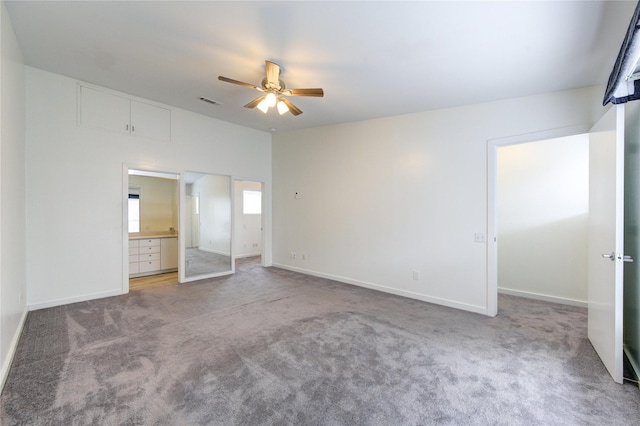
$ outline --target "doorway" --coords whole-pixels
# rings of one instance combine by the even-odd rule
[[[553,155],[553,148],[561,144],[563,138],[576,138],[584,136],[584,142],[588,154],[588,126],[575,126],[564,128],[491,140],[487,143],[488,185],[488,200],[487,287],[487,314],[494,317],[498,312],[498,291],[522,296],[547,300],[570,302],[572,298],[579,305],[587,299],[576,296],[570,296],[566,290],[549,294],[549,288],[539,288],[531,287],[531,283],[523,280],[515,284],[506,284],[499,281],[499,274],[504,279],[505,273],[523,275],[522,268],[526,268],[533,263],[530,257],[535,255],[537,263],[559,260],[550,271],[558,276],[566,273],[562,267],[562,255],[554,256],[555,247],[545,246],[542,239],[534,244],[526,238],[539,238],[541,229],[553,240],[553,229],[558,227],[561,220],[584,214],[575,212],[580,211],[582,202],[575,202],[572,198],[570,203],[573,207],[562,206],[561,213],[550,214],[538,205],[547,196],[536,194],[541,188],[535,189],[536,181],[547,179],[546,186],[550,187],[554,194],[554,199],[562,198],[562,192],[553,185],[559,181],[557,161],[546,175],[544,169],[530,169],[529,174],[522,173],[521,179],[531,188],[518,187],[508,188],[511,192],[519,195],[529,206],[533,205],[533,214],[526,221],[516,218],[510,225],[499,223],[500,207],[509,206],[514,210],[524,208],[515,200],[501,202],[499,195],[499,153],[501,148],[528,146],[536,148],[536,142],[548,141],[546,148],[539,144],[538,154],[543,163],[546,155]],[[514,245],[522,250],[521,255],[517,260],[520,266],[506,265],[499,266],[499,243],[505,236],[504,232],[508,233]],[[521,163],[526,165],[528,161],[526,149],[522,149],[513,155],[522,157]],[[586,255],[582,262],[586,272]],[[588,173],[584,185],[588,186]],[[504,256],[504,250],[500,249],[500,253]],[[516,167],[513,172],[520,172]]]
[[[571,136],[498,147],[497,192],[498,288],[500,293],[582,307],[587,307],[587,248],[589,197],[589,134]]]
[[[234,180],[234,234],[235,258],[255,258],[260,257],[262,264],[263,250],[263,196],[263,182],[244,180]]]
[[[132,169],[127,169],[126,189],[127,201],[126,217],[127,241],[127,290],[132,291],[178,283],[178,254],[179,195],[178,174]]]

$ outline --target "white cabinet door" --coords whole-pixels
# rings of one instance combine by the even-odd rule
[[[157,140],[166,141],[170,141],[170,126],[171,114],[169,109],[164,108],[136,101],[131,101],[131,134],[138,136]]]
[[[130,132],[130,101],[125,98],[83,86],[80,86],[80,104],[80,123],[84,125],[127,134]]]
[[[128,98],[81,85],[80,92],[79,120],[81,125],[88,126],[161,141],[169,141],[171,136],[171,113],[170,109],[143,102],[132,100]]]
[[[161,241],[161,269],[174,269],[178,267],[178,238],[163,238]]]

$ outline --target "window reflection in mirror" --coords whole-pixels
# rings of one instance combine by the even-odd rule
[[[210,276],[232,271],[231,244],[231,176],[185,172],[185,232],[184,236],[185,252],[185,277],[189,278]]]

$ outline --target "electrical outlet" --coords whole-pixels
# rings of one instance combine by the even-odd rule
[[[420,275],[419,271],[413,271],[413,280],[418,280],[420,279]]]
[[[486,235],[487,234],[480,232],[474,234],[474,241],[478,243],[486,243]]]
[[[292,251],[291,253],[290,251],[290,257],[291,259],[295,259],[296,257],[296,253]]]

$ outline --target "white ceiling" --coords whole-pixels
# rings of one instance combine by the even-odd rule
[[[605,84],[636,4],[632,1],[533,1],[323,2],[115,1],[38,2],[30,1],[5,2],[28,65],[256,129],[282,131],[376,118],[601,84]],[[264,76],[264,61],[268,59],[282,65],[281,79],[291,88],[323,87],[325,98],[290,98],[304,113],[298,117],[242,108],[260,93],[216,80],[219,75],[258,85]],[[203,96],[222,103],[216,107],[198,100]]]

